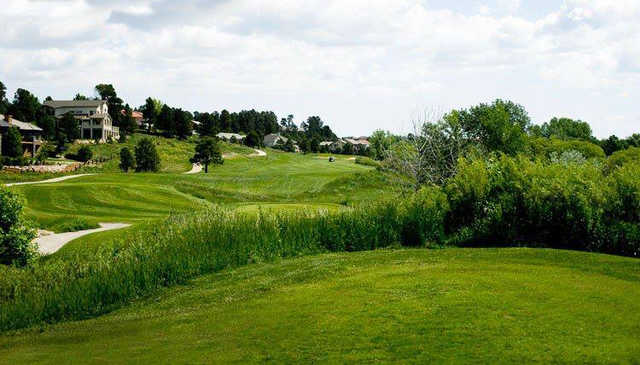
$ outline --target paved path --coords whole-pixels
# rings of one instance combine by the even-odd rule
[[[96,174],[79,174],[77,175],[71,175],[54,178],[46,180],[27,182],[14,183],[6,184],[7,187],[11,186],[28,185],[35,184],[52,183],[64,181],[70,179],[76,178],[84,176],[89,176],[94,175]]]
[[[100,223],[101,228],[72,232],[47,235],[39,237],[35,240],[39,247],[40,254],[50,254],[54,253],[64,246],[64,245],[73,240],[92,233],[124,228],[130,226],[130,224],[116,223]]]
[[[201,172],[203,169],[201,165],[197,163],[192,165],[192,169],[190,171],[183,173],[186,174],[195,174]]]

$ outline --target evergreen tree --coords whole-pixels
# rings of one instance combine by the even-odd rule
[[[22,146],[22,137],[17,127],[12,127],[8,129],[4,142],[2,144],[3,150],[4,148],[3,154],[9,157],[14,158],[22,157],[24,152]]]
[[[133,156],[131,152],[128,147],[123,147],[120,152],[120,162],[119,166],[122,171],[127,173],[129,169],[133,169],[135,164]]]
[[[159,170],[160,162],[160,158],[155,146],[152,140],[148,138],[142,138],[135,147],[136,169],[137,172],[156,172]]]

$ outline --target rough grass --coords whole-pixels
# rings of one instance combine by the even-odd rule
[[[277,363],[343,362],[475,363],[636,363],[640,353],[640,261],[627,258],[567,251],[531,249],[448,249],[444,250],[410,250],[331,254],[253,265],[204,276],[135,303],[128,307],[95,319],[27,330],[0,337],[0,363],[12,364],[33,363],[251,363],[269,361]]]

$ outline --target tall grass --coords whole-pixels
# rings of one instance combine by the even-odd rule
[[[8,270],[0,279],[0,330],[18,329],[46,322],[85,318],[101,314],[162,287],[183,283],[198,275],[254,262],[328,251],[351,251],[377,249],[403,240],[404,231],[442,226],[443,214],[441,205],[432,203],[431,194],[423,194],[422,199],[414,199],[405,205],[381,204],[351,209],[337,214],[299,213],[279,213],[241,214],[219,208],[192,215],[171,216],[164,225],[139,231],[125,242],[100,250],[92,259],[64,260],[42,263],[25,270]],[[426,208],[416,209],[413,205],[427,202]],[[427,232],[417,237],[431,237]]]

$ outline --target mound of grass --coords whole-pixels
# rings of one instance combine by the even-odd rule
[[[380,162],[377,161],[365,156],[357,156],[355,160],[355,163],[357,164],[366,165],[364,166],[378,167],[380,166]]]
[[[330,254],[248,266],[201,277],[181,287],[171,289],[100,318],[21,332],[0,338],[0,359],[7,363],[103,363],[105,359],[117,363],[156,363],[256,362],[297,363],[321,362],[498,363],[634,363],[640,352],[640,263],[634,259],[576,252],[532,249],[448,249],[444,250],[409,250]]]

